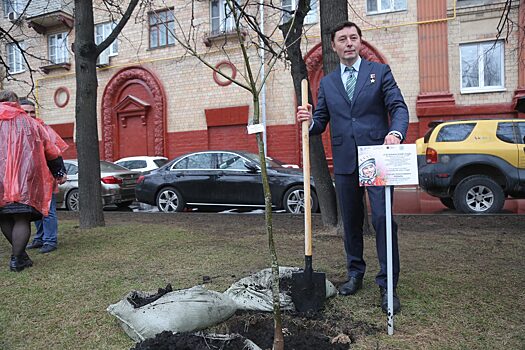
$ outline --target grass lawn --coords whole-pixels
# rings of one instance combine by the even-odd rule
[[[4,238],[0,242],[0,349],[130,349],[134,344],[105,310],[132,290],[152,291],[171,283],[174,289],[188,288],[202,283],[204,275],[213,279],[206,287],[222,292],[235,280],[268,266],[267,243],[262,227],[253,227],[253,219],[243,226],[244,215],[227,215],[209,214],[209,230],[205,219],[198,225],[177,225],[178,219],[192,220],[198,214],[184,213],[156,223],[136,221],[137,214],[129,213],[129,219],[112,222],[106,214],[107,227],[81,231],[76,220],[60,220],[59,250],[46,255],[29,251],[35,266],[20,273],[11,273],[8,268],[10,248]],[[402,313],[395,318],[395,335],[386,336],[386,319],[379,307],[379,292],[373,281],[377,268],[374,237],[365,237],[365,257],[369,265],[363,289],[353,297],[335,297],[327,302],[325,313],[336,311],[348,314],[354,323],[381,330],[376,332],[359,331],[352,349],[525,349],[525,219],[515,216],[501,217],[495,222],[488,217],[480,219],[464,216],[443,216],[431,219],[422,216],[400,221],[400,244],[402,271],[398,292],[402,303]],[[338,285],[345,280],[344,256],[341,239],[336,234],[314,230],[314,267]],[[303,266],[303,255],[301,221],[295,220],[281,230],[285,219],[274,224],[280,265]],[[234,226],[221,232],[217,222],[237,221]]]

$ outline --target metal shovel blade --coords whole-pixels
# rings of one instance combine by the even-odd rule
[[[304,271],[301,271],[292,273],[292,281],[291,288],[292,300],[297,311],[302,312],[312,311],[317,312],[323,308],[326,297],[326,278],[325,273],[319,272],[314,272],[312,268],[312,256],[305,256],[306,263]]]

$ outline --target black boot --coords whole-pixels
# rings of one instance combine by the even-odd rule
[[[380,286],[381,302],[381,307],[384,313],[388,313],[388,296],[387,289],[383,287]],[[395,288],[394,287],[393,300],[393,308],[394,314],[398,314],[401,308],[399,297],[397,296],[397,292]]]
[[[10,270],[14,272],[19,272],[31,265],[28,265],[28,261],[24,260],[23,256],[16,256],[12,255],[11,258],[9,266],[10,266]]]
[[[24,251],[21,255],[21,257],[24,262],[27,268],[33,266],[33,262],[28,255],[26,251]]]

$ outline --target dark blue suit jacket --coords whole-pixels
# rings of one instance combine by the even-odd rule
[[[362,59],[353,96],[353,103],[348,97],[341,78],[340,67],[322,79],[320,85],[317,104],[314,114],[314,123],[311,129],[310,134],[319,134],[323,132],[331,119],[331,139],[335,174],[351,174],[356,170],[357,160],[357,146],[383,144],[385,136],[391,131],[399,131],[405,139],[409,121],[408,110],[400,91],[388,65],[367,61]]]

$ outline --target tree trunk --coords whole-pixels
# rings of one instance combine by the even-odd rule
[[[74,45],[75,57],[76,89],[76,106],[75,110],[77,155],[79,167],[79,180],[80,228],[90,228],[105,225],[101,198],[100,171],[100,162],[97,126],[97,79],[96,64],[97,52],[94,37],[93,5],[91,0],[75,0],[75,41]]]
[[[257,133],[256,136],[258,148],[259,158],[261,165],[261,175],[265,204],[265,223],[271,262],[272,276],[272,290],[273,304],[274,326],[274,337],[273,350],[284,350],[284,338],[282,330],[282,319],[280,307],[279,265],[274,242],[272,219],[272,198],[267,171],[264,141],[261,133]],[[253,124],[258,124],[260,115],[259,100],[256,86],[252,84],[252,94],[254,109]]]
[[[329,227],[333,227],[337,225],[337,208],[335,191],[333,185],[332,179],[329,172],[321,136],[313,134],[310,138],[310,148],[311,172],[315,182],[316,192],[319,202],[323,224]],[[297,101],[301,101],[301,81],[308,78],[306,65],[304,61],[300,46],[304,19],[309,9],[309,0],[300,0],[298,6],[293,23],[290,21],[280,26],[283,35],[286,40],[287,53],[291,66],[291,72]],[[309,101],[313,106],[311,90],[309,87]]]
[[[325,76],[337,68],[339,61],[337,54],[332,50],[330,34],[332,28],[341,22],[348,21],[348,7],[346,0],[334,0],[330,1],[319,1],[321,38],[322,42],[323,62],[323,71]]]
[[[338,57],[331,47],[331,38],[330,34],[331,30],[335,25],[348,20],[348,14],[347,1],[343,0],[335,0],[331,1],[319,1],[321,33],[323,57],[323,71],[325,76],[335,70],[340,62]],[[368,216],[368,212],[365,198],[363,198],[363,202],[365,215],[364,227],[363,228],[365,234],[370,234],[371,232]],[[340,212],[339,214],[338,231],[343,232],[342,222]]]

